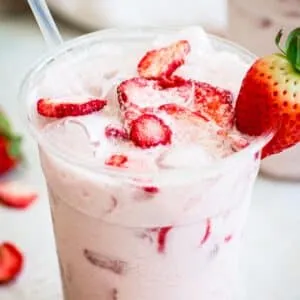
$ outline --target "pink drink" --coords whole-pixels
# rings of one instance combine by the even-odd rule
[[[242,78],[253,58],[247,51],[218,38],[208,36],[199,28],[189,28],[181,31],[105,31],[93,34],[70,43],[45,60],[31,73],[22,90],[22,96],[27,104],[27,117],[39,144],[41,162],[48,188],[65,297],[68,300],[229,300],[234,299],[241,236],[250,202],[252,188],[259,166],[258,153],[264,141],[250,141],[250,145],[244,149],[240,142],[248,140],[233,128],[223,136],[212,122],[192,123],[175,121],[164,115],[160,115],[174,132],[172,145],[162,145],[148,149],[141,149],[122,139],[109,140],[104,133],[108,125],[122,126],[121,118],[117,107],[116,88],[122,81],[136,76],[136,66],[146,51],[164,46],[181,39],[188,40],[192,49],[184,65],[174,73],[183,77],[205,82],[230,90],[235,98],[238,92]],[[50,120],[37,115],[35,104],[40,97],[65,98],[76,97],[103,97],[109,102],[103,111],[86,116]],[[149,91],[139,90],[134,92],[143,106],[162,104],[165,98],[174,103],[180,100],[170,89],[164,94]],[[109,156],[117,153],[125,154],[128,159],[124,168],[104,166]]]

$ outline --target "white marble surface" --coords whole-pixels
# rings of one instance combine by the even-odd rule
[[[18,114],[17,92],[22,78],[34,60],[46,51],[45,45],[35,24],[30,18],[22,17],[6,18],[0,15],[0,105],[3,106],[13,120],[16,128],[24,137],[24,149],[28,160],[27,167],[23,172],[27,181],[36,187],[40,196],[39,201],[27,211],[17,211],[0,208],[0,240],[10,240],[15,242],[24,252],[26,256],[26,267],[18,281],[13,285],[0,288],[0,300],[61,300],[58,270],[45,185],[39,165],[36,146],[24,127]],[[248,295],[246,300],[300,300],[300,237],[299,233],[300,223],[300,184],[276,181],[260,177],[256,183],[253,196],[253,201],[247,225],[242,253],[242,273],[245,280]],[[78,32],[64,31],[66,37],[76,36]]]

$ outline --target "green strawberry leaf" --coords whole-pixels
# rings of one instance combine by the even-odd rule
[[[300,72],[300,28],[297,28],[293,30],[289,35],[286,42],[286,54],[287,58],[297,72]]]
[[[7,118],[4,114],[4,113],[0,111],[0,134],[1,134],[9,138],[13,135],[11,126]]]
[[[22,156],[21,148],[21,144],[22,138],[19,136],[14,136],[10,141],[9,145],[8,152],[10,156],[11,157],[16,159],[20,159]]]

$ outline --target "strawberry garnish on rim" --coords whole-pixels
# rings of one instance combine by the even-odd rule
[[[43,98],[38,100],[37,105],[37,110],[39,114],[45,117],[54,118],[62,118],[70,116],[79,116],[86,115],[102,110],[107,103],[107,100],[97,99],[76,98],[64,99]]]
[[[130,138],[133,143],[138,147],[146,149],[160,145],[166,145],[171,143],[172,132],[170,128],[165,124],[163,120],[152,114],[143,114],[140,116],[131,123],[130,134]]]
[[[16,279],[17,275],[18,276],[22,269],[23,265],[23,257],[21,253],[17,248],[16,246],[8,242],[3,242],[5,243],[0,244],[0,285],[2,284],[6,284]]]
[[[23,209],[26,208],[34,202],[37,198],[37,193],[31,188],[24,184],[20,182],[14,181],[9,181],[5,182],[0,182],[0,204],[3,204],[4,206],[11,207],[19,209]]]
[[[237,101],[236,108],[236,127],[242,132],[254,136],[259,136],[273,131],[274,135],[268,144],[263,148],[262,154],[262,158],[278,153],[296,144],[300,141],[300,27],[290,33],[286,41],[284,49],[280,48],[280,41],[284,32],[280,31],[277,35],[275,41],[281,52],[260,58],[253,64],[247,73],[243,81]]]
[[[184,64],[186,58],[190,51],[190,45],[188,41],[184,40],[181,40],[166,47],[149,51],[145,55],[141,60],[138,65],[138,72],[140,76],[149,79],[166,78],[170,77],[175,70],[179,67]]]

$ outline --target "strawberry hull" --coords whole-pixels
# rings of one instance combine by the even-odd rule
[[[109,31],[95,34],[90,38],[67,46],[68,54],[46,62],[30,79],[30,86],[38,86],[34,92],[25,89],[26,101],[33,104],[27,115],[39,143],[40,160],[47,184],[65,299],[70,300],[183,300],[233,300],[235,295],[240,243],[250,201],[252,189],[259,167],[258,153],[261,147],[254,145],[233,128],[234,97],[241,84],[240,74],[246,71],[252,58],[249,54],[224,41],[207,37],[200,28],[190,28],[177,32],[166,32],[164,41],[157,37],[157,31],[146,31],[142,36],[134,31],[124,32],[114,31],[112,40]],[[106,105],[101,109],[90,114],[47,120],[40,114],[36,117],[36,95],[42,98],[62,97],[78,90],[78,82],[74,83],[74,76],[82,79],[81,86],[85,92],[105,101]],[[64,80],[64,86],[51,86],[59,72]],[[68,56],[79,55],[79,61]],[[47,76],[40,75],[47,71]]]

